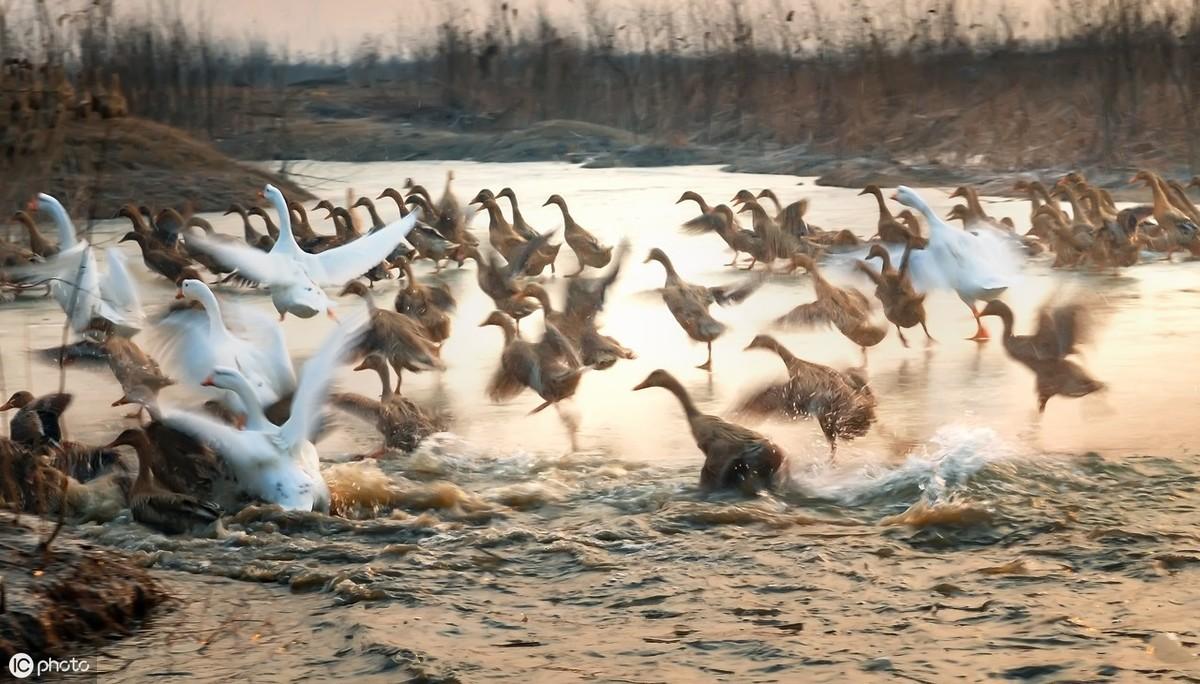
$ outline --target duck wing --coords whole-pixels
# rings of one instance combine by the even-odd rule
[[[500,363],[489,382],[487,389],[487,395],[491,401],[498,402],[515,398],[525,387],[533,387],[537,392],[541,387],[540,366],[537,353],[533,346],[519,340],[505,348],[501,356]]]
[[[380,255],[390,254],[415,226],[418,212],[414,211],[407,216],[363,237],[358,238],[351,242],[325,251],[314,256],[320,267],[319,278],[312,274],[318,285],[325,286],[340,286],[351,280],[356,279],[380,263]]]
[[[1038,326],[1032,339],[1040,358],[1063,358],[1077,352],[1079,344],[1089,342],[1091,334],[1091,318],[1088,310],[1081,302],[1043,308],[1038,315]]]
[[[254,362],[255,370],[271,384],[277,395],[281,396],[292,392],[296,387],[296,376],[282,326],[272,317],[253,307],[222,304],[222,317],[228,330],[234,335],[247,343],[244,350]]]
[[[280,437],[289,450],[308,440],[321,420],[322,413],[321,408],[328,396],[329,385],[336,368],[344,359],[354,337],[364,334],[365,326],[361,322],[353,327],[348,323],[338,325],[329,333],[316,354],[305,363],[292,403],[291,415],[280,429]]]
[[[281,261],[284,257],[274,252],[265,252],[250,246],[213,240],[197,235],[190,235],[185,238],[188,249],[196,249],[209,255],[219,262],[229,272],[237,272],[239,276],[251,282],[267,284],[278,282],[284,279],[288,272]]]
[[[820,300],[797,306],[789,312],[775,320],[774,325],[781,328],[796,327],[810,327],[820,325],[827,325],[835,323],[842,316],[828,300]]]
[[[708,288],[711,297],[718,305],[725,306],[732,304],[739,304],[744,301],[761,287],[765,281],[765,277],[758,277],[749,279],[741,284],[713,287]]]
[[[105,250],[107,268],[99,280],[103,300],[118,318],[112,322],[120,326],[125,326],[139,331],[145,324],[145,318],[137,288],[129,271],[124,254],[117,248],[111,247]]]

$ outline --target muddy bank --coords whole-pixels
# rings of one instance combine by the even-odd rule
[[[168,595],[147,573],[122,554],[97,548],[80,541],[66,528],[44,549],[41,543],[52,535],[54,526],[39,519],[26,517],[20,523],[8,518],[0,527],[0,570],[2,574],[3,598],[0,602],[0,661],[6,662],[14,653],[25,653],[35,657],[68,657],[79,654],[80,645],[128,633],[162,604]]]
[[[958,163],[952,160],[905,160],[859,153],[836,155],[803,145],[783,146],[759,141],[706,145],[683,141],[665,142],[612,127],[578,121],[550,120],[519,130],[460,129],[372,117],[313,119],[290,124],[285,131],[276,129],[236,135],[216,143],[223,152],[245,159],[299,159],[358,162],[440,160],[466,160],[492,162],[569,161],[587,168],[654,167],[690,165],[721,165],[725,171],[817,177],[817,185],[858,188],[869,183],[884,185],[944,186],[972,183],[991,195],[1011,195],[1013,178],[1020,176],[1051,178],[1060,176],[1073,168],[1011,169],[990,167],[977,161]],[[1091,180],[1129,200],[1144,195],[1126,184],[1133,169],[1082,168]],[[1167,170],[1174,176],[1186,175],[1186,169]]]
[[[245,202],[268,181],[280,187],[292,197],[308,200],[312,195],[299,186],[269,171],[244,164],[179,129],[139,118],[129,117],[116,119],[70,120],[61,131],[62,141],[41,152],[49,162],[48,170],[27,169],[18,174],[14,168],[14,182],[4,187],[2,196],[14,204],[21,204],[35,192],[47,192],[63,199],[75,214],[83,214],[89,204],[96,218],[111,218],[124,202],[133,202],[154,207],[175,206],[190,200],[198,211],[223,211],[233,201]]]

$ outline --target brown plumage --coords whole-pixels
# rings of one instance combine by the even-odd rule
[[[564,225],[564,240],[575,254],[579,263],[578,271],[566,277],[575,277],[583,272],[586,267],[600,268],[606,266],[610,262],[612,257],[613,247],[601,244],[598,239],[585,229],[574,221],[569,211],[565,200],[559,194],[553,194],[547,200],[542,206],[557,205],[561,211]]]
[[[506,259],[504,260],[511,262],[528,241],[515,232],[509,222],[505,219],[501,210],[494,198],[477,196],[472,200],[472,204],[479,204],[489,215],[489,241],[492,247]]]
[[[881,262],[881,267],[878,273],[863,261],[857,262],[856,266],[876,284],[875,294],[882,304],[885,316],[895,325],[902,344],[908,346],[902,329],[920,325],[925,333],[929,342],[934,341],[926,326],[926,316],[923,304],[926,295],[916,292],[907,273],[909,261],[913,247],[911,244],[906,245],[899,269],[893,269],[888,251],[880,245],[876,244],[871,247],[865,259],[879,258]]]
[[[148,269],[166,278],[173,283],[192,276],[188,273],[188,269],[195,270],[191,260],[179,253],[157,244],[148,237],[133,231],[125,234],[119,242],[136,241],[141,249],[143,261]]]
[[[876,235],[881,241],[890,243],[913,244],[914,248],[923,248],[927,241],[921,236],[919,227],[914,234],[909,224],[900,220],[892,214],[884,199],[881,188],[874,184],[868,184],[858,195],[872,195],[876,200],[879,214]],[[908,216],[912,217],[911,211]]]
[[[528,241],[536,239],[539,234],[533,227],[528,224],[521,213],[514,191],[508,187],[504,187],[495,196],[497,200],[503,196],[510,201],[512,218],[511,224],[514,231],[523,238]],[[528,276],[536,276],[541,274],[548,265],[552,274],[556,273],[555,262],[563,243],[553,244],[547,243],[530,260],[525,272]]]
[[[644,262],[659,261],[666,271],[666,280],[660,292],[664,302],[680,326],[694,340],[707,344],[707,359],[698,368],[712,371],[712,342],[722,335],[726,326],[709,315],[709,306],[714,302],[723,305],[742,302],[762,285],[762,280],[753,280],[738,286],[706,287],[687,283],[676,272],[671,261],[661,249],[653,248]]]
[[[242,205],[238,203],[234,203],[226,210],[225,215],[236,213],[242,219],[243,225],[243,240],[249,245],[263,251],[269,251],[274,244],[274,239],[269,235],[265,235],[257,231],[249,220],[249,214],[246,208]]]
[[[874,346],[886,337],[887,327],[873,323],[870,314],[870,301],[858,290],[839,288],[827,282],[813,260],[805,255],[795,255],[793,259],[793,269],[803,266],[812,276],[817,300],[797,307],[777,320],[775,325],[783,327],[811,326],[821,324],[832,324],[845,336],[860,347],[865,361],[867,347]]]
[[[538,300],[546,320],[558,330],[578,351],[583,364],[599,370],[607,369],[621,359],[633,359],[636,355],[613,338],[599,333],[594,319],[603,302],[604,292],[616,276],[616,268],[609,279],[579,277],[572,280],[568,290],[567,306],[562,312],[555,309],[546,290],[539,285],[531,284],[526,286],[525,292]]]
[[[1153,214],[1155,221],[1163,230],[1167,238],[1165,259],[1170,260],[1174,252],[1180,250],[1187,250],[1196,255],[1200,255],[1200,227],[1185,214],[1171,204],[1161,178],[1150,172],[1141,170],[1131,179],[1130,183],[1143,182],[1153,191]]]
[[[720,204],[708,211],[684,223],[682,227],[685,232],[696,235],[712,232],[718,234],[734,251],[733,259],[725,266],[736,266],[738,255],[743,252],[750,254],[753,260],[746,270],[750,270],[759,261],[766,261],[768,257],[767,246],[755,232],[741,228],[732,210],[726,204]]]
[[[426,285],[418,281],[408,260],[401,260],[401,266],[406,276],[406,283],[397,294],[393,304],[395,310],[416,320],[424,327],[427,337],[434,343],[441,344],[449,337],[451,329],[451,318],[449,314],[454,311],[456,304],[455,299],[444,283],[434,286]]]
[[[129,495],[129,507],[134,520],[165,534],[202,534],[210,530],[211,526],[219,521],[222,511],[218,505],[187,494],[170,491],[157,484],[154,476],[153,465],[158,460],[158,451],[145,432],[139,429],[126,429],[106,447],[131,446],[137,454],[138,464],[138,474]]]
[[[535,392],[543,401],[531,414],[553,405],[559,413],[569,431],[572,450],[576,450],[577,423],[561,411],[559,403],[575,394],[582,375],[589,368],[583,365],[578,353],[567,339],[548,321],[542,337],[536,344],[520,339],[514,320],[502,312],[493,311],[480,326],[496,325],[504,332],[504,342],[499,365],[488,384],[487,393],[491,400],[497,402],[511,399],[527,388]]]
[[[160,390],[175,383],[164,374],[156,361],[147,354],[132,340],[123,336],[111,335],[102,344],[110,370],[121,386],[125,398],[135,396],[140,388],[145,390],[149,397],[156,397]],[[113,406],[125,403],[118,399]]]
[[[391,198],[395,203],[402,218],[406,216],[409,212],[408,206],[405,202],[403,194],[394,188],[388,187],[375,198],[376,201],[386,198]]]
[[[963,223],[969,227],[979,224],[986,225],[1002,231],[1011,232],[1010,226],[987,215],[980,202],[977,190],[971,186],[959,186],[950,194],[950,198],[963,197],[966,201],[968,210]]]
[[[11,221],[20,225],[27,231],[30,251],[40,257],[46,258],[58,254],[59,250],[57,246],[49,242],[41,233],[31,215],[24,211],[18,211],[13,214]]]
[[[434,343],[426,336],[424,327],[416,320],[404,314],[378,307],[368,288],[358,281],[352,281],[345,286],[340,295],[354,294],[363,298],[367,305],[369,315],[367,331],[353,344],[353,352],[356,358],[361,358],[371,353],[377,353],[387,359],[397,374],[397,392],[401,383],[401,373],[405,370],[420,372],[433,369],[444,370],[445,366]]]
[[[700,485],[703,490],[736,489],[749,494],[771,487],[786,459],[783,450],[761,434],[711,415],[702,414],[678,380],[666,371],[659,369],[650,373],[644,381],[634,387],[634,391],[655,387],[666,389],[676,396],[683,409],[695,442],[705,456],[705,462],[701,470]]]
[[[441,429],[440,422],[431,417],[414,402],[394,392],[391,386],[388,365],[379,354],[368,354],[354,370],[369,370],[378,373],[382,386],[381,396],[378,400],[353,393],[334,393],[329,397],[334,406],[365,421],[372,423],[384,438],[384,446],[408,452],[415,450],[422,440]],[[372,456],[379,455],[382,450]]]
[[[15,442],[28,449],[39,449],[49,444],[57,444],[63,441],[61,417],[72,401],[72,395],[68,393],[53,393],[38,397],[27,391],[22,390],[15,393],[0,407],[0,412],[17,409],[10,421],[10,435]]]
[[[524,274],[529,258],[544,245],[548,242],[551,233],[544,233],[523,246],[510,262],[504,264],[496,253],[490,252],[484,257],[477,248],[468,246],[464,248],[466,255],[477,262],[477,281],[482,291],[492,299],[497,309],[504,312],[518,321],[537,310],[536,302],[524,294],[523,287],[518,280]]]
[[[841,372],[829,367],[805,361],[796,357],[774,338],[768,335],[759,335],[745,348],[773,351],[781,358],[787,368],[788,378],[785,382],[772,384],[755,392],[743,400],[738,410],[739,414],[757,417],[772,416],[792,419],[811,416],[816,419],[835,454],[838,438],[846,440],[865,435],[874,421],[876,400],[863,378],[855,374]]]
[[[1035,373],[1039,413],[1044,412],[1047,401],[1053,396],[1082,397],[1104,388],[1104,384],[1093,378],[1082,366],[1067,358],[1078,351],[1078,345],[1087,341],[1090,324],[1087,308],[1081,303],[1071,303],[1055,307],[1045,306],[1039,311],[1037,329],[1033,335],[1017,335],[1013,333],[1014,322],[1013,311],[1001,300],[991,300],[981,312],[980,316],[999,316],[1004,324],[1003,344],[1008,355]]]

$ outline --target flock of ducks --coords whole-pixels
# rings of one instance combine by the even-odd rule
[[[147,318],[121,249],[108,247],[103,267],[59,200],[42,193],[13,218],[29,233],[28,248],[5,242],[2,283],[17,292],[48,285],[78,340],[56,351],[59,361],[103,360],[122,389],[113,406],[130,404],[139,423],[99,448],[66,441],[61,422],[72,395],[17,392],[0,409],[13,412],[10,438],[0,441],[0,499],[21,510],[41,511],[116,489],[136,520],[168,534],[210,531],[225,512],[256,500],[295,510],[330,512],[331,498],[316,445],[330,428],[329,406],[373,424],[383,437],[376,458],[390,449],[412,451],[428,436],[447,427],[447,418],[401,395],[404,374],[445,370],[441,349],[451,332],[455,299],[445,284],[419,279],[413,265],[427,259],[437,274],[449,263],[476,262],[478,287],[495,305],[480,327],[496,326],[504,336],[499,361],[485,392],[494,401],[508,401],[529,389],[542,401],[531,413],[556,408],[576,449],[577,418],[564,408],[588,371],[602,371],[636,354],[598,329],[607,294],[627,262],[629,244],[605,245],[573,218],[562,195],[545,200],[563,213],[562,242],[526,223],[512,189],[482,190],[463,205],[451,190],[452,173],[439,200],[413,182],[337,206],[325,199],[316,205],[333,224],[333,235],[316,231],[305,209],[268,184],[259,195],[271,207],[232,205],[244,224],[242,239],[219,234],[193,212],[127,206],[120,212],[133,226],[120,240],[137,243],[147,269],[176,285],[176,300]],[[948,214],[962,229],[937,215],[917,192],[901,185],[891,197],[906,208],[893,214],[879,186],[864,187],[880,209],[875,235],[865,242],[847,230],[825,230],[806,222],[807,200],[783,206],[771,191],[738,191],[729,204],[710,205],[697,192],[685,192],[676,203],[695,202],[701,213],[681,227],[690,234],[715,233],[734,251],[729,267],[763,270],[731,285],[710,286],[686,282],[663,249],[651,248],[643,261],[659,263],[666,277],[658,293],[681,330],[708,349],[701,370],[713,369],[712,343],[727,331],[710,308],[743,303],[773,274],[808,273],[816,297],[776,317],[773,328],[832,326],[866,354],[894,328],[905,347],[904,330],[919,326],[931,345],[923,301],[931,290],[953,291],[972,312],[976,342],[989,339],[983,318],[1000,317],[1007,354],[1034,372],[1039,412],[1053,396],[1081,397],[1104,388],[1073,357],[1088,335],[1087,308],[1077,302],[1042,308],[1034,334],[1016,335],[1012,310],[999,298],[1019,276],[1028,255],[1053,254],[1055,267],[1113,268],[1130,264],[1127,249],[1199,255],[1196,209],[1177,185],[1145,171],[1134,177],[1152,190],[1154,205],[1117,211],[1105,192],[1073,173],[1048,190],[1035,180],[1017,184],[1031,198],[1031,230],[1024,235],[986,214],[973,187],[958,188],[952,195],[966,200]],[[734,418],[813,418],[836,455],[837,444],[869,433],[878,403],[863,369],[841,370],[806,361],[763,332],[746,347],[779,355],[788,376],[747,396],[738,404]],[[676,396],[704,458],[701,488],[758,492],[782,474],[786,452],[762,434],[719,416],[703,414],[673,374],[658,368],[633,389],[662,388]],[[221,288],[267,288],[279,317],[327,315],[336,321],[317,352],[296,372],[280,322],[218,293]],[[379,375],[379,398],[332,390],[335,371],[346,364]],[[869,294],[827,280],[824,266],[845,259],[872,283],[883,319]],[[576,255],[563,308],[556,307],[544,280],[553,276],[563,243]],[[159,402],[158,393],[176,384],[205,400],[194,407]],[[343,321],[327,288],[363,301],[363,310]],[[376,300],[374,283],[397,276],[403,279],[391,307]],[[540,311],[545,326],[536,340],[521,333],[520,321]],[[488,215],[487,244],[482,244],[467,228],[476,211]],[[59,233],[57,246],[42,236],[33,216],[47,214]],[[385,223],[374,201],[392,199],[401,217]],[[136,474],[122,468],[118,448],[137,454]],[[353,209],[367,211],[372,226],[360,229]],[[133,341],[144,330],[152,355]],[[749,213],[750,230],[738,224]]]

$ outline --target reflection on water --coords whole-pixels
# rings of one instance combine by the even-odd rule
[[[622,679],[626,681],[860,679],[870,672],[928,682],[958,676],[1093,678],[1152,671],[1195,671],[1194,660],[1167,663],[1145,644],[1170,630],[1195,652],[1196,628],[1186,600],[1199,557],[1197,535],[1194,405],[1200,390],[1192,365],[1197,327],[1196,265],[1154,263],[1115,276],[1056,273],[1037,263],[1007,296],[1024,331],[1036,307],[1053,291],[1069,288],[1100,294],[1098,337],[1083,361],[1111,390],[1083,400],[1054,399],[1039,420],[1031,375],[1006,357],[999,342],[981,346],[962,340],[974,330],[965,308],[953,295],[932,294],[927,305],[936,346],[903,348],[894,335],[870,351],[869,372],[879,403],[879,421],[869,436],[842,447],[834,463],[815,423],[762,424],[791,457],[788,486],[756,500],[700,496],[695,487],[700,459],[677,404],[668,394],[629,391],[653,368],[675,372],[705,412],[724,413],[749,389],[784,373],[776,356],[742,349],[772,319],[813,295],[808,277],[777,275],[743,305],[714,311],[730,328],[714,347],[714,374],[694,370],[705,352],[679,329],[653,289],[663,284],[661,266],[640,263],[651,246],[665,249],[687,281],[720,285],[746,276],[721,266],[730,256],[717,236],[685,237],[676,229],[695,209],[672,204],[685,188],[724,202],[740,187],[774,187],[785,201],[809,196],[816,225],[874,232],[875,205],[851,190],[817,187],[790,177],[723,174],[711,168],[587,170],[555,164],[310,164],[303,172],[344,181],[319,193],[341,202],[345,185],[372,196],[410,175],[434,189],[453,165],[461,199],[484,187],[513,186],[528,221],[541,230],[560,225],[557,210],[538,207],[551,192],[565,196],[577,221],[611,244],[627,235],[635,249],[604,315],[603,329],[640,356],[585,376],[575,401],[582,419],[581,452],[566,454],[567,438],[554,412],[525,416],[539,402],[531,393],[501,407],[487,402],[482,391],[503,343],[496,328],[477,328],[492,306],[476,287],[474,266],[443,272],[460,302],[443,374],[406,375],[405,394],[454,414],[453,432],[436,436],[411,457],[350,463],[379,444],[372,429],[351,419],[321,447],[332,489],[353,503],[347,520],[254,507],[232,517],[227,540],[164,539],[122,519],[84,532],[161,568],[199,575],[174,584],[185,605],[161,625],[106,650],[125,663],[118,680],[170,669],[216,680],[251,670],[263,677],[367,675],[394,682],[393,667],[433,677],[455,672],[466,681]],[[57,383],[57,370],[28,360],[24,350],[57,345],[62,314],[50,300],[24,300],[3,309],[5,390],[47,391]],[[66,382],[78,398],[67,418],[72,439],[104,441],[117,432],[116,385],[102,373],[71,368]],[[860,364],[858,350],[834,331],[779,335],[799,357],[836,366]],[[285,331],[298,359],[312,353],[329,321],[289,319]],[[338,378],[343,389],[375,394],[376,379],[346,370]],[[987,209],[1026,225],[1028,204],[996,200]],[[142,273],[146,302],[165,305],[172,289]],[[842,260],[830,265],[831,278],[865,288]],[[924,192],[939,211],[953,204],[942,191]],[[270,309],[262,293],[225,293]],[[103,224],[97,242],[118,235],[124,225]],[[228,218],[210,217],[222,231],[241,230]],[[534,314],[521,327],[536,335],[541,316]],[[563,279],[546,280],[561,303]],[[569,273],[574,259],[565,249],[559,263]],[[245,580],[271,586],[242,592]],[[389,300],[395,283],[379,285]]]

